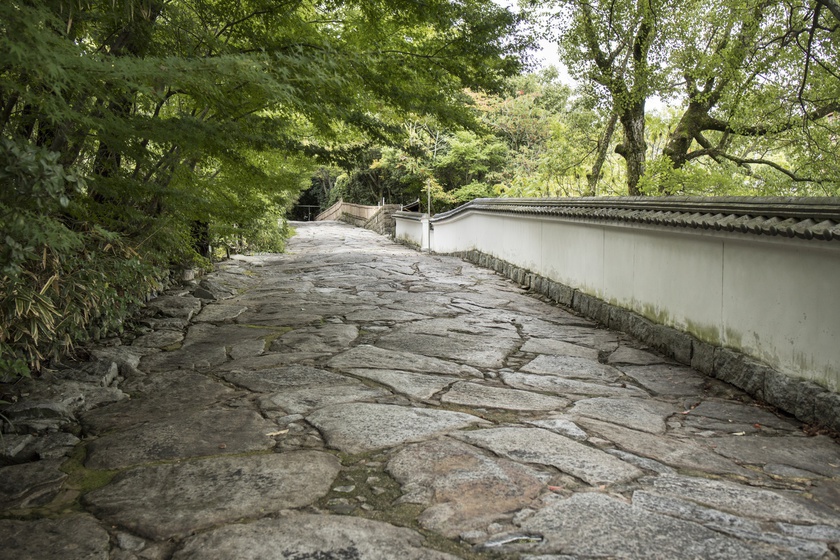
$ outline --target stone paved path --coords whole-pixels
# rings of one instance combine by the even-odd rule
[[[226,263],[192,293],[174,291],[150,303],[144,329],[133,341],[95,351],[99,363],[62,374],[78,391],[48,394],[38,389],[5,411],[20,432],[3,437],[4,457],[19,463],[0,468],[0,557],[19,559],[319,559],[388,559],[519,558],[532,560],[606,558],[716,559],[837,558],[840,545],[840,445],[826,436],[807,437],[798,422],[762,408],[741,392],[646,351],[637,342],[531,296],[506,280],[454,258],[421,254],[361,229],[335,223],[299,224],[287,254],[245,258]]]

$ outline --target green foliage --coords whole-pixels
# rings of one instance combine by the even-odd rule
[[[257,0],[36,0],[0,3],[0,135],[2,141],[0,283],[0,366],[18,374],[68,350],[76,342],[119,329],[127,310],[154,286],[163,268],[206,264],[212,246],[235,250],[281,250],[288,231],[283,217],[319,164],[344,160],[373,142],[393,142],[401,133],[400,121],[430,117],[449,126],[470,126],[475,116],[464,106],[465,88],[498,90],[506,77],[518,71],[522,41],[516,37],[517,18],[490,0],[412,2],[407,0],[333,2]]]

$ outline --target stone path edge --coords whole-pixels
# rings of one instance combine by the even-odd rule
[[[494,271],[512,280],[521,286],[600,323],[611,329],[624,332],[649,345],[656,351],[680,363],[691,367],[706,375],[729,383],[743,390],[755,398],[790,414],[805,423],[840,431],[840,395],[810,381],[793,378],[740,352],[702,341],[690,334],[668,326],[657,324],[633,312],[608,303],[602,300],[478,250],[449,253],[471,263]]]

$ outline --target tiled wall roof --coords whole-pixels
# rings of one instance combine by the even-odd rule
[[[471,210],[497,213],[538,215],[590,221],[619,222],[795,238],[813,240],[840,241],[840,198],[765,198],[733,197],[710,198],[688,197],[614,197],[608,198],[497,199],[477,199],[446,213],[439,214],[433,218],[432,223],[445,220]]]

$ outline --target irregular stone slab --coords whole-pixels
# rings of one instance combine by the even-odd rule
[[[311,352],[336,353],[349,347],[358,336],[359,330],[355,325],[343,324],[327,324],[322,326],[294,330],[282,336],[273,342],[271,346],[271,351]]]
[[[353,403],[329,406],[318,410],[308,416],[307,420],[321,431],[330,446],[349,453],[358,453],[395,446],[403,443],[420,441],[435,435],[486,422],[481,418],[467,414],[443,410],[422,408],[412,408],[393,405],[365,403]]]
[[[112,524],[119,525],[138,535],[157,540],[183,537],[206,528],[236,521],[242,518],[267,515],[284,509],[301,507],[312,503],[326,494],[341,468],[338,460],[330,454],[316,451],[298,451],[285,453],[215,458],[131,469],[117,476],[111,484],[87,494],[85,499],[97,516]],[[249,546],[256,546],[256,542],[249,542]],[[240,558],[235,554],[226,558]]]
[[[0,543],[2,543],[2,553],[5,558],[20,560],[109,560],[110,536],[96,519],[86,514],[73,514],[53,519],[43,519],[28,521],[21,521],[5,519],[0,520]]]
[[[530,338],[520,349],[521,352],[561,356],[568,356],[584,358],[591,360],[597,361],[599,354],[598,350],[559,340],[538,338]]]
[[[588,432],[595,432],[625,450],[635,454],[650,458],[674,467],[691,469],[720,474],[730,473],[752,478],[756,477],[752,472],[739,466],[733,462],[718,455],[709,448],[695,441],[679,439],[632,430],[621,426],[584,417],[577,420]]]
[[[179,318],[189,321],[194,315],[200,311],[202,303],[199,299],[191,296],[160,296],[147,303],[147,307],[161,315],[168,317]]]
[[[63,460],[44,460],[8,466],[0,468],[0,508],[6,509],[31,507],[48,503],[59,491],[63,482],[67,478],[67,474],[61,471],[60,467]],[[3,438],[9,438],[5,434]]]
[[[765,545],[747,543],[722,535],[697,524],[650,512],[610,496],[598,493],[578,493],[567,499],[551,499],[548,505],[520,524],[524,531],[542,536],[545,541],[533,547],[535,553],[562,553],[584,558],[605,557],[646,560],[671,560],[679,558],[689,558],[745,560],[780,559],[789,557]]]
[[[840,477],[840,447],[830,438],[826,436],[805,437],[789,436],[770,437],[758,436],[711,438],[707,440],[717,453],[741,463],[745,463],[761,465],[769,463],[786,465],[831,477]]]
[[[526,422],[526,423],[537,427],[546,429],[577,441],[585,441],[588,435],[573,422],[564,418],[550,418],[546,419]]]
[[[597,397],[578,401],[569,412],[570,416],[584,416],[617,424],[633,429],[653,433],[665,433],[666,429],[665,418],[676,412],[670,404],[654,401],[637,399]]]
[[[394,390],[415,399],[424,400],[428,399],[459,380],[459,377],[436,375],[431,375],[395,370],[367,369],[347,369],[347,373],[373,380],[388,386]]]
[[[118,430],[149,422],[156,422],[187,410],[206,407],[234,394],[232,390],[220,383],[200,374],[189,372],[174,372],[144,377],[126,385],[126,390],[137,397],[144,394],[145,398],[134,399],[102,407],[83,414],[80,419],[88,432],[97,434],[111,430]]]
[[[184,333],[179,331],[171,330],[160,330],[139,337],[132,341],[132,346],[148,348],[165,348],[176,344],[180,344],[184,339]]]
[[[108,433],[92,441],[88,447],[88,454],[85,464],[90,469],[115,469],[156,461],[225,454],[232,454],[271,449],[276,442],[266,434],[276,431],[276,424],[265,419],[254,411],[241,408],[232,409],[216,407],[202,410],[191,409],[174,411],[162,420],[155,420],[123,430]]]
[[[703,375],[688,367],[664,364],[645,366],[621,366],[620,368],[623,372],[637,381],[644,387],[655,394],[669,396],[698,396],[703,394],[705,385],[711,381]]]
[[[502,366],[507,355],[516,348],[516,340],[503,338],[494,340],[492,345],[488,344],[486,336],[475,336],[459,333],[455,333],[447,335],[437,335],[400,331],[381,337],[377,343],[380,347],[397,351],[403,351],[410,350],[420,355],[441,358],[446,358],[475,367],[484,368],[498,368]]]
[[[197,323],[222,323],[231,322],[247,310],[247,306],[231,304],[209,304],[192,320]]]
[[[521,368],[521,372],[554,375],[572,378],[592,380],[609,383],[617,381],[622,376],[621,372],[614,367],[598,363],[597,361],[578,357],[541,355],[536,358]]]
[[[290,414],[304,414],[316,409],[330,405],[376,399],[391,394],[384,389],[368,387],[360,382],[349,380],[342,384],[331,386],[312,386],[293,389],[288,389],[273,395],[269,398],[271,402]]]
[[[466,531],[481,529],[503,517],[526,506],[544,490],[547,476],[513,461],[489,457],[468,445],[447,438],[409,446],[395,455],[388,463],[387,470],[402,486],[403,495],[399,502],[430,505],[418,519],[423,527],[449,537],[455,537]]]
[[[564,408],[569,404],[568,400],[522,390],[501,388],[468,382],[458,382],[441,397],[441,402],[471,406],[511,410],[538,411],[558,410]]]
[[[663,357],[645,351],[630,347],[625,346],[621,346],[610,354],[607,360],[608,364],[641,365],[647,365],[668,363],[668,360]]]
[[[322,353],[287,352],[285,353],[268,353],[260,355],[242,356],[236,357],[230,361],[215,367],[214,371],[224,372],[229,371],[258,371],[301,363],[311,363],[312,361],[327,355]]]
[[[511,427],[479,430],[459,433],[455,437],[516,461],[554,466],[560,470],[579,478],[592,485],[624,483],[643,475],[641,470],[602,451],[577,442],[553,432],[538,428],[520,428]]]
[[[766,543],[785,550],[794,557],[818,558],[829,552],[825,544],[765,530],[760,522],[698,505],[692,502],[674,497],[667,497],[645,491],[636,491],[633,495],[633,504],[652,512],[670,516],[702,525],[712,530],[738,538]]]
[[[355,381],[345,376],[309,366],[292,365],[291,366],[254,371],[244,370],[245,371],[235,370],[221,375],[226,380],[254,392],[273,393],[285,388],[315,385],[328,386],[332,385],[351,384]]]
[[[840,528],[840,515],[832,516],[824,512],[816,505],[811,506],[803,497],[794,498],[771,490],[747,486],[728,481],[672,475],[661,475],[656,477],[646,478],[639,482],[648,486],[646,491],[661,496],[686,500],[705,506],[736,515],[766,521],[774,521],[803,524],[826,524]]]
[[[552,375],[531,374],[518,372],[503,372],[500,377],[508,386],[528,390],[536,390],[563,395],[609,396],[622,397],[648,397],[647,393],[633,386],[624,387],[585,382]]]
[[[330,367],[338,369],[352,369],[361,368],[395,370],[404,370],[422,373],[431,373],[464,377],[484,377],[479,371],[471,367],[450,362],[409,352],[389,350],[368,345],[359,345],[332,358],[328,363]]]
[[[655,460],[640,456],[617,449],[605,449],[606,452],[624,461],[634,465],[640,468],[663,474],[675,474],[676,470]]]
[[[222,364],[228,359],[224,341],[219,341],[186,345],[177,350],[157,353],[145,356],[141,359],[140,370],[149,373],[161,372],[186,369],[186,370],[205,369]]]
[[[424,319],[428,319],[428,316],[408,311],[391,309],[384,307],[379,308],[359,310],[345,315],[346,320],[354,322],[364,322],[389,321],[404,322]]]
[[[264,519],[253,523],[230,525],[187,539],[183,548],[174,554],[173,560],[258,560],[274,558],[282,558],[290,560],[320,559],[327,560],[392,560],[396,558],[403,560],[458,560],[454,556],[423,547],[423,537],[414,531],[381,522],[349,516],[299,514],[286,516],[275,519]]]
[[[689,416],[700,416],[719,420],[731,424],[741,424],[750,425],[757,424],[761,426],[790,431],[800,431],[800,425],[794,421],[779,417],[768,410],[760,407],[758,404],[752,405],[737,402],[716,400],[709,399],[702,402],[690,411]]]

